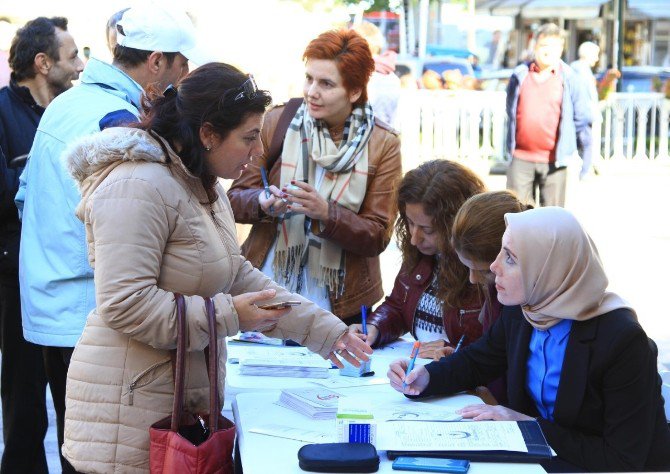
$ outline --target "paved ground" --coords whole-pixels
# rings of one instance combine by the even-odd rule
[[[670,162],[660,163],[609,164],[600,166],[601,174],[585,181],[570,183],[567,207],[578,215],[596,243],[609,276],[611,289],[630,301],[637,310],[640,322],[659,347],[659,369],[670,369],[670,325],[667,321],[670,316],[670,303],[664,299],[670,289],[665,279],[670,265],[670,219],[667,207],[670,203]],[[400,254],[394,243],[382,254],[382,260],[385,290],[389,293],[400,262]],[[60,473],[56,443],[54,411],[49,407],[50,426],[46,441],[50,473]],[[485,177],[490,190],[503,189],[505,185],[504,176],[493,175]],[[0,453],[3,446],[0,439]]]

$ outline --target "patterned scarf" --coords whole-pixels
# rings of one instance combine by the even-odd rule
[[[345,124],[342,140],[338,148],[333,141],[324,121],[313,119],[308,113],[304,102],[290,123],[284,142],[281,165],[281,184],[285,185],[293,179],[300,181],[307,180],[323,198],[357,213],[365,197],[368,171],[368,143],[374,124],[372,110],[369,104],[354,109]],[[302,214],[290,213],[280,222],[273,264],[275,280],[291,291],[300,292],[303,268],[307,263],[310,277],[315,279],[318,286],[326,287],[338,296],[344,291],[344,254],[340,246],[310,233],[311,221]],[[322,180],[317,184],[317,164],[325,170]]]

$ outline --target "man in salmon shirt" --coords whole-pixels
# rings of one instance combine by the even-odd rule
[[[567,167],[577,148],[577,133],[589,134],[592,120],[588,93],[576,74],[561,58],[565,40],[564,31],[554,24],[549,23],[541,26],[535,34],[534,60],[515,67],[507,88],[507,113],[508,117],[507,152],[511,158],[507,174],[507,188],[516,192],[521,201],[539,206],[564,206],[567,180]],[[535,202],[536,189],[539,189],[539,203]]]

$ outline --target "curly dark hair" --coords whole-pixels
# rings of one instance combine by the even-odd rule
[[[403,256],[403,266],[408,269],[415,268],[422,255],[416,247],[411,244],[411,237],[406,216],[406,204],[421,204],[425,214],[433,218],[433,225],[439,236],[440,257],[437,272],[437,296],[452,307],[458,307],[476,290],[468,282],[468,269],[460,262],[451,244],[451,230],[454,218],[462,204],[471,196],[485,191],[485,186],[481,179],[471,170],[455,162],[446,160],[432,160],[422,164],[405,175],[398,190],[398,200],[399,216],[395,226],[398,244]]]
[[[207,122],[223,140],[251,115],[264,113],[273,100],[267,91],[258,90],[253,97],[244,96],[241,100],[231,100],[239,92],[239,88],[250,77],[233,66],[222,63],[209,63],[196,69],[182,79],[177,88],[169,88],[164,95],[152,87],[142,99],[142,118],[137,127],[158,135],[167,141],[173,149],[179,143],[178,154],[186,168],[194,175],[200,178],[207,192],[210,202],[214,202],[217,196],[214,190],[217,178],[208,171],[205,163],[204,148],[199,136],[200,127]],[[168,150],[164,151],[169,161]]]
[[[12,79],[18,82],[36,77],[34,66],[35,56],[40,53],[44,53],[55,61],[60,61],[59,51],[60,45],[56,35],[56,28],[67,31],[68,20],[63,17],[38,17],[26,23],[22,28],[18,29],[11,43],[9,54],[9,64],[12,71]]]

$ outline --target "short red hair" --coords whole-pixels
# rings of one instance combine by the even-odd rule
[[[315,59],[322,60],[332,60],[336,62],[338,70],[343,79],[343,85],[348,92],[359,89],[361,90],[361,97],[352,105],[361,106],[367,102],[367,85],[371,76],[375,69],[374,61],[367,41],[359,34],[353,30],[342,29],[324,32],[310,42],[304,52],[303,60]]]

